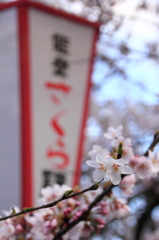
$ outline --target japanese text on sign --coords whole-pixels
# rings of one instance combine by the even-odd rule
[[[67,56],[69,53],[70,40],[69,37],[57,33],[53,34],[52,34],[51,38],[52,44],[52,48],[55,54],[55,57],[52,62],[53,70],[53,76],[54,76],[58,77],[58,82],[57,80],[51,81],[50,80],[45,82],[45,88],[52,91],[51,92],[50,100],[57,108],[57,112],[55,113],[54,114],[50,120],[50,125],[51,129],[56,136],[56,139],[54,143],[49,145],[46,151],[46,157],[53,162],[52,168],[60,170],[62,169],[63,170],[67,168],[70,162],[70,158],[66,148],[65,142],[66,132],[62,125],[60,123],[60,119],[64,118],[68,113],[67,109],[62,109],[61,111],[63,97],[64,97],[63,93],[65,93],[65,95],[70,95],[71,91],[72,91],[72,87],[64,81],[68,75],[68,71],[69,65],[67,58]],[[59,111],[59,107],[60,105],[60,109]],[[57,160],[59,160],[58,162],[57,164]]]

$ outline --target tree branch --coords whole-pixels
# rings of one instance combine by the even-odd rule
[[[114,186],[114,185],[109,182],[109,186],[105,189],[104,189],[102,193],[97,196],[92,203],[88,206],[88,210],[84,212],[83,213],[78,219],[73,221],[66,226],[66,227],[62,229],[57,233],[53,239],[54,240],[60,239],[62,235],[63,235],[76,225],[78,223],[81,221],[86,220],[88,215],[90,211],[98,202],[102,200],[102,198],[108,194]]]
[[[148,156],[148,152],[149,150],[153,151],[154,147],[159,143],[159,132],[156,132],[154,136],[154,138],[152,142],[145,153],[142,155],[147,156]]]
[[[152,187],[152,185],[150,189],[149,188],[149,193],[147,199],[147,205],[145,210],[141,215],[138,220],[138,224],[136,226],[136,230],[134,239],[137,240],[139,240],[141,238],[143,231],[143,230],[145,227],[147,222],[150,221],[151,218],[150,218],[152,210],[158,205],[159,201],[159,195],[157,194],[156,193]]]
[[[6,219],[15,217],[26,213],[35,211],[46,208],[52,207],[56,205],[60,202],[67,199],[74,197],[75,197],[89,191],[96,190],[98,189],[98,185],[104,180],[102,178],[102,180],[96,183],[95,183],[89,187],[79,192],[73,193],[72,193],[68,195],[68,192],[69,190],[65,192],[63,196],[57,200],[52,202],[48,204],[43,205],[38,207],[35,207],[23,208],[22,211],[18,212],[19,213],[11,214],[11,215],[0,218],[0,221],[6,220]]]

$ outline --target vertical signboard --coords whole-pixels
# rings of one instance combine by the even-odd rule
[[[1,90],[0,102],[1,116],[5,106],[9,105],[0,124],[0,128],[3,133],[0,138],[1,159],[5,158],[5,162],[8,167],[3,164],[12,184],[15,181],[10,177],[15,177],[16,188],[13,184],[8,185],[7,179],[2,173],[0,176],[0,195],[9,196],[4,191],[3,184],[10,187],[6,190],[10,193],[16,192],[17,200],[12,202],[13,198],[9,197],[10,201],[14,204],[19,205],[20,200],[23,207],[36,205],[41,188],[54,183],[65,184],[72,186],[72,187],[79,183],[82,153],[83,131],[85,123],[88,104],[92,66],[95,49],[95,42],[98,32],[98,24],[89,22],[86,20],[57,10],[39,3],[26,0],[6,3],[0,5],[0,27],[1,31],[0,42],[0,61],[1,77],[0,82]],[[10,68],[10,72],[5,70]],[[11,107],[14,112],[10,111]]]

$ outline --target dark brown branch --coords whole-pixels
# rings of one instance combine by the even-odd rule
[[[159,132],[156,132],[155,136],[154,134],[154,138],[152,142],[145,153],[142,155],[147,156],[148,156],[148,152],[149,150],[153,151],[154,147],[159,143]]]
[[[57,240],[61,238],[62,234],[63,235],[76,225],[78,223],[81,221],[86,220],[89,214],[91,209],[99,202],[101,201],[104,196],[108,195],[108,194],[114,186],[114,185],[110,183],[108,187],[107,188],[103,190],[103,192],[96,197],[92,203],[88,206],[88,210],[84,212],[83,213],[78,219],[73,221],[66,226],[66,227],[62,229],[57,233],[53,239],[53,240]]]
[[[146,224],[149,220],[150,222],[151,216],[150,218],[152,210],[158,205],[159,201],[159,197],[155,192],[153,188],[152,187],[148,190],[150,191],[146,194],[148,195],[147,202],[147,206],[144,212],[143,212],[138,220],[138,224],[136,226],[135,238],[133,239],[138,240],[139,240],[142,235],[144,229],[146,226]]]
[[[69,195],[65,194],[66,193],[69,191],[66,191],[63,196],[59,199],[48,204],[43,205],[38,207],[33,207],[21,209],[23,210],[17,213],[13,214],[11,214],[11,215],[0,218],[0,221],[6,220],[6,219],[15,217],[26,213],[35,211],[46,208],[52,207],[56,205],[60,202],[69,198],[75,197],[84,193],[90,191],[98,189],[98,184],[102,182],[103,180],[102,178],[102,180],[96,183],[95,183],[89,187],[79,192],[73,193]]]

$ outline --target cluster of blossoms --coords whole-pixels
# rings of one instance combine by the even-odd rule
[[[21,240],[25,239],[32,240],[52,240],[57,232],[59,232],[61,228],[63,228],[73,221],[78,219],[83,213],[88,210],[89,204],[104,190],[100,186],[97,190],[89,192],[82,194],[78,200],[73,198],[69,198],[59,203],[55,206],[50,208],[46,208],[30,213],[26,213],[0,222],[0,240]],[[111,192],[108,196],[106,196],[99,202],[92,209],[89,213],[86,220],[80,222],[60,238],[62,240],[79,240],[82,236],[86,238],[90,236],[91,232],[99,233],[101,229],[105,227],[107,221],[117,218],[123,217],[129,213],[129,208],[126,203],[123,199],[117,199],[115,195]],[[60,198],[66,192],[71,188],[65,185],[59,186],[58,184],[54,184],[54,186],[49,186],[45,188],[41,189],[41,197],[39,200],[39,204],[47,204]],[[12,210],[8,211],[2,211],[7,216],[11,214]],[[15,212],[20,212],[20,208],[14,207]]]
[[[133,189],[137,178],[146,179],[156,176],[159,171],[159,153],[155,154],[149,151],[149,157],[141,156],[135,156],[132,149],[131,140],[122,136],[122,126],[120,126],[116,129],[110,127],[104,136],[110,144],[109,148],[103,148],[98,145],[94,145],[92,150],[89,153],[91,160],[86,161],[87,164],[95,169],[93,176],[95,182],[100,182],[103,178],[106,182],[111,181],[114,185],[118,185],[122,193],[125,197],[129,197],[133,193]],[[62,201],[53,207],[40,209],[31,213],[26,213],[0,222],[0,240],[21,240],[25,239],[30,240],[52,240],[60,230],[78,219],[83,213],[87,211],[90,205],[103,191],[104,186],[106,187],[104,182],[103,187],[99,187],[96,191],[86,192],[77,198],[69,198]],[[88,238],[91,232],[99,233],[100,230],[105,227],[105,224],[110,221],[126,216],[129,212],[129,208],[124,198],[117,197],[113,191],[109,191],[109,193],[100,201],[87,213],[87,217],[79,222],[59,239],[64,240],[77,240],[83,237]],[[71,190],[69,186],[56,184],[53,186],[48,186],[45,188],[41,189],[41,196],[38,202],[39,206],[58,200],[69,190]],[[9,211],[11,212],[3,211],[6,216],[10,215],[13,210]],[[16,213],[20,211],[16,206],[15,209]],[[80,191],[79,189],[74,189],[74,193]],[[127,176],[122,177],[122,174]]]
[[[95,168],[94,175],[93,173],[94,181],[98,182],[104,178],[105,181],[111,181],[114,185],[118,185],[121,180],[121,174],[125,175],[128,174],[133,174],[140,179],[148,179],[156,176],[159,171],[159,151],[156,155],[151,151],[149,149],[149,153],[148,157],[142,156],[138,156],[134,155],[131,142],[131,139],[122,137],[122,132],[123,126],[119,125],[116,130],[112,127],[109,127],[107,131],[103,136],[109,141],[110,149],[104,148],[98,145],[94,145],[92,150],[88,154],[92,158],[86,162],[91,167]]]

